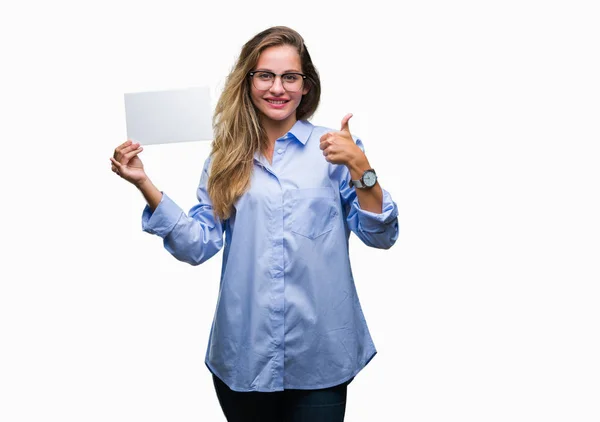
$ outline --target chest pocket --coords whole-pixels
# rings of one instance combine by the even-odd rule
[[[329,187],[298,189],[289,191],[292,208],[290,223],[290,227],[292,232],[311,239],[315,239],[327,233],[333,229],[338,219],[337,201],[337,197],[333,188]]]

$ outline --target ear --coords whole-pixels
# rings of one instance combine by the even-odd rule
[[[311,86],[310,87],[310,83],[306,83],[305,82],[304,87],[302,91],[302,94],[303,96],[307,94],[310,90]]]

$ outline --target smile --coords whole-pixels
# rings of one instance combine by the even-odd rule
[[[284,104],[288,102],[288,100],[281,100],[277,101],[273,100],[265,100],[272,104]]]

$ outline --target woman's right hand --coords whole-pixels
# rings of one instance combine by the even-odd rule
[[[142,185],[148,178],[144,170],[142,160],[137,156],[143,149],[139,144],[129,140],[115,148],[113,156],[110,159],[112,164],[111,167],[112,171],[124,179],[138,187]]]

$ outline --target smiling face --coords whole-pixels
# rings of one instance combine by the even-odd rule
[[[280,77],[276,77],[272,87],[266,90],[259,90],[254,87],[254,84],[250,83],[252,101],[260,113],[263,125],[268,126],[272,126],[285,127],[286,130],[292,127],[296,120],[296,111],[303,97],[308,91],[306,82],[302,89],[296,92],[290,92],[285,90]],[[300,57],[297,51],[293,46],[287,45],[268,47],[262,52],[256,65],[254,71],[261,70],[280,74],[293,72],[302,73],[302,69]]]

